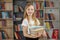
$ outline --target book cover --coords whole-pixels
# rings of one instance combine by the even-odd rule
[[[2,21],[0,21],[0,28],[2,28]]]
[[[39,18],[40,18],[40,13],[38,9],[36,12],[36,17]]]
[[[51,18],[51,17],[49,13],[48,14],[49,20],[54,20],[52,19]]]
[[[54,19],[55,21],[55,17],[53,13],[50,14],[50,15],[53,21]]]
[[[6,38],[4,34],[6,33],[2,32],[2,39],[6,39]]]
[[[54,2],[52,1],[50,2],[49,3],[50,7],[54,7]]]
[[[7,11],[13,10],[13,4],[11,3],[5,3],[5,10],[9,10]]]
[[[9,16],[8,12],[1,12],[2,14],[2,18],[5,19],[9,18]]]
[[[52,35],[52,39],[58,39],[59,37],[59,30],[58,29],[54,29]]]
[[[36,10],[39,10],[40,9],[40,5],[39,2],[36,2]]]
[[[52,21],[50,21],[49,20],[50,28],[54,28]]]
[[[43,10],[40,10],[40,18],[43,18]]]
[[[5,5],[6,4],[2,3],[2,9],[5,9]]]
[[[0,31],[0,40],[2,40],[2,33]]]
[[[3,28],[6,27],[6,21],[4,20],[2,20],[2,26]]]
[[[47,13],[45,13],[45,20],[48,20],[49,18]]]
[[[0,3],[0,11],[2,9],[2,5]]]
[[[6,20],[6,23],[7,27],[12,27],[13,25],[13,21],[11,20]]]
[[[50,29],[50,25],[48,21],[45,22],[47,29]]]
[[[15,32],[15,36],[17,40],[21,40],[21,36],[20,36],[19,32]]]
[[[46,7],[46,1],[44,1],[44,7]]]
[[[2,18],[2,15],[0,11],[0,18]]]
[[[33,2],[33,5],[36,11],[36,2]]]
[[[32,35],[37,34],[39,32],[43,32],[44,30],[43,26],[32,26],[30,27],[29,28],[31,36]]]

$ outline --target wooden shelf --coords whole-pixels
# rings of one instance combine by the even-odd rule
[[[6,12],[5,11],[13,12],[13,10],[7,10],[3,9],[1,11],[0,9],[0,13],[2,11]]]
[[[44,9],[60,9],[57,7],[44,7]]]
[[[29,1],[45,1],[43,0],[26,0]]]
[[[9,18],[5,19],[0,18],[0,20],[13,20],[13,18]]]

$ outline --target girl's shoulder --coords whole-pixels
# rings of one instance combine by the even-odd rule
[[[25,18],[22,20],[28,22],[27,18]]]

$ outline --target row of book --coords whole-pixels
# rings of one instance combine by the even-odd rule
[[[55,20],[55,15],[52,13],[45,13],[45,20]]]
[[[11,3],[0,3],[0,11],[3,10],[8,10],[6,11],[13,10],[13,4]]]
[[[4,19],[11,18],[12,18],[13,13],[11,12],[0,12],[0,18]]]
[[[13,0],[0,0],[0,2],[13,2]]]
[[[14,31],[22,31],[22,25],[20,24],[16,24],[18,25],[14,25]]]
[[[39,18],[43,18],[43,10],[36,10],[36,17]]]
[[[5,39],[12,39],[13,37],[13,33],[12,29],[2,29],[4,30],[0,30],[0,40]]]
[[[13,23],[12,20],[0,20],[0,28],[12,28],[13,27]]]
[[[44,1],[44,7],[54,7],[54,2],[52,1],[48,2],[50,1]]]
[[[14,12],[23,12],[24,11],[22,7],[17,5],[14,5]]]
[[[54,25],[52,21],[45,21],[45,27],[48,29],[54,28]]]

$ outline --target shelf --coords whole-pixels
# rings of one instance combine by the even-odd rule
[[[1,10],[0,11],[0,12],[4,11],[5,12],[6,11],[13,12],[13,10],[7,10],[3,9]]]
[[[44,9],[60,9],[57,7],[44,7]]]
[[[29,1],[45,1],[43,0],[26,0]]]
[[[54,20],[42,20],[45,21],[56,21]]]
[[[13,20],[13,18],[9,18],[5,19],[0,18],[0,20]]]

